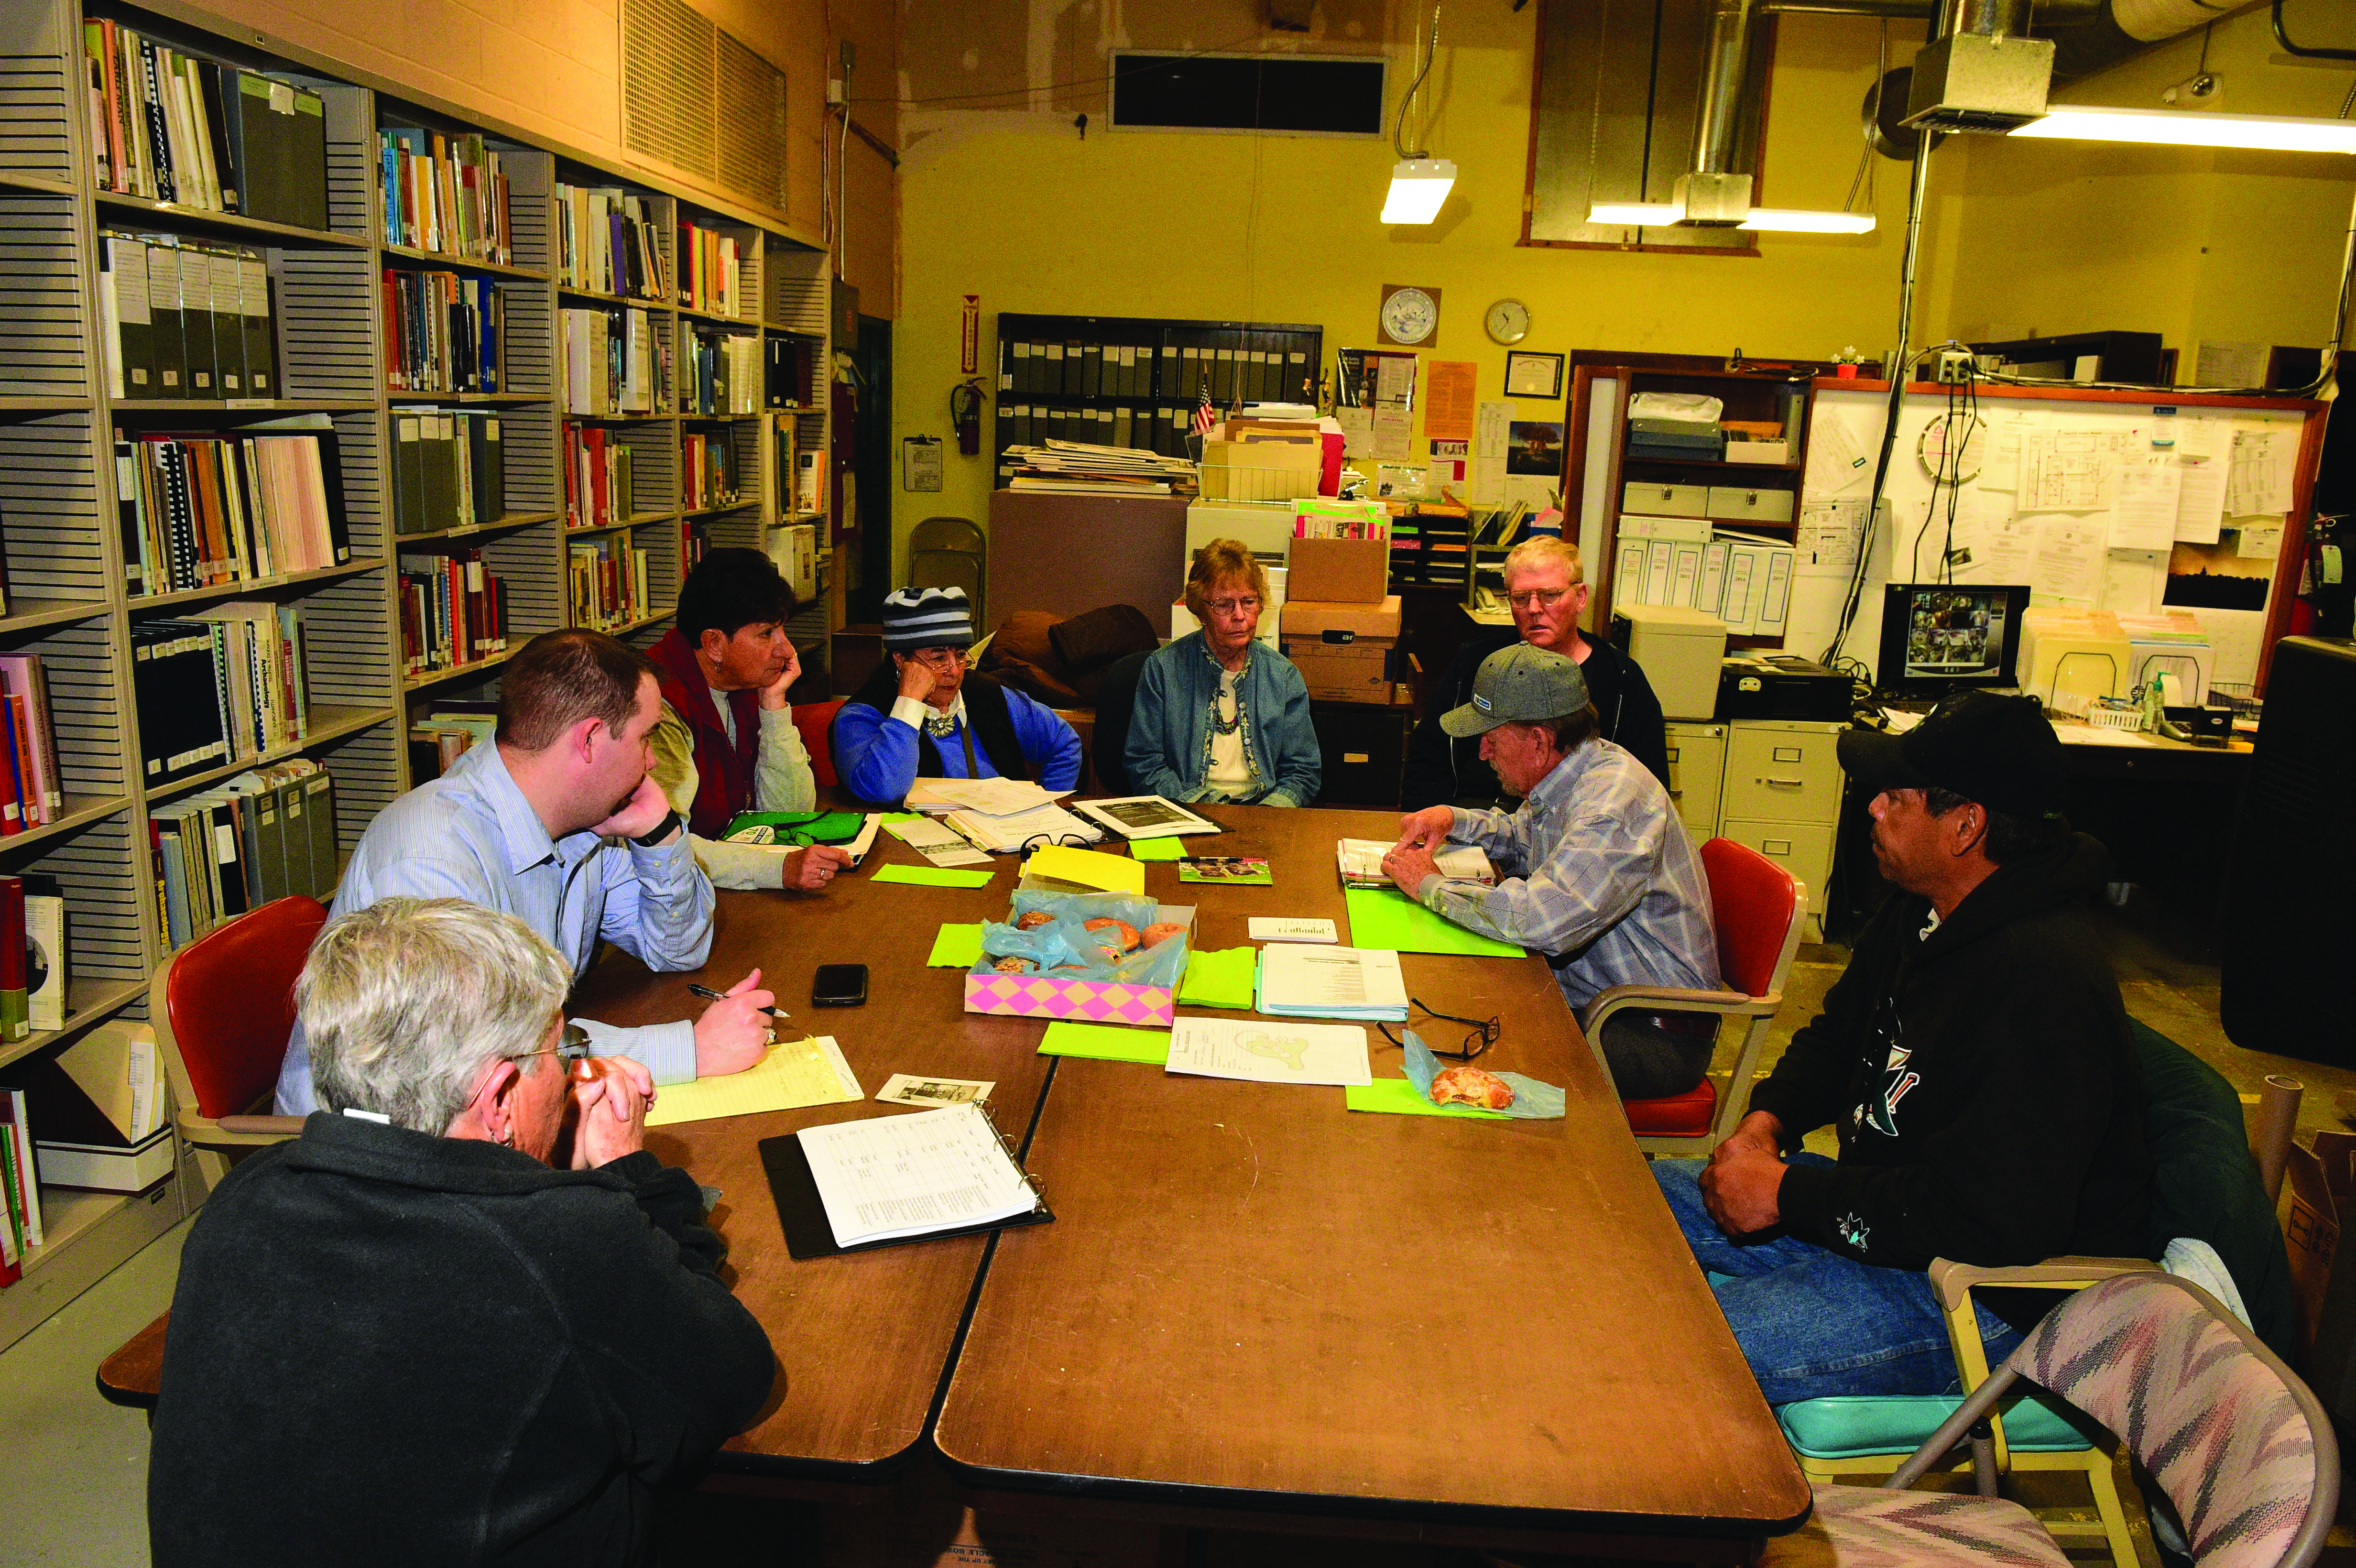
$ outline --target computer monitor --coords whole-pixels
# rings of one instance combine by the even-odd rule
[[[2011,688],[2018,685],[2016,664],[2021,626],[2030,591],[2027,585],[1892,583],[1885,587],[1877,685],[1884,694],[1907,699],[1939,699],[1962,688]]]

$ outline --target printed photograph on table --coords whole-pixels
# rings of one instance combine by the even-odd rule
[[[1564,464],[1563,427],[1560,422],[1511,421],[1505,460],[1506,472],[1510,475],[1551,477],[1559,477]]]
[[[1074,809],[1131,838],[1223,831],[1218,826],[1160,796],[1135,796],[1097,801],[1074,801]]]
[[[1515,351],[1507,353],[1504,389],[1509,397],[1557,400],[1562,397],[1565,359],[1563,355]]]
[[[1181,860],[1179,868],[1180,880],[1184,883],[1215,883],[1247,885],[1273,885],[1272,867],[1265,859],[1232,857],[1206,857]]]

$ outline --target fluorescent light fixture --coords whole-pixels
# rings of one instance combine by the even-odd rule
[[[2356,122],[2285,117],[2064,105],[2051,108],[2042,118],[2011,130],[2010,136],[2081,139],[2123,143],[2282,151],[2310,151],[2356,154]]]
[[[1425,225],[1433,222],[1456,178],[1455,165],[1449,160],[1420,158],[1397,162],[1380,221],[1388,224]]]
[[[1676,224],[1682,216],[1682,208],[1675,203],[1611,203],[1591,205],[1587,222],[1597,224],[1635,226],[1666,226]]]
[[[1753,208],[1739,227],[1745,229],[1772,231],[1858,234],[1870,233],[1876,227],[1875,214],[1793,209]]]

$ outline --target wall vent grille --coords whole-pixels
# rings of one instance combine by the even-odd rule
[[[632,157],[667,168],[711,188],[771,212],[786,209],[786,81],[782,70],[680,0],[624,0],[622,12],[623,145]]]

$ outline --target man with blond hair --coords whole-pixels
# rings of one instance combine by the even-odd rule
[[[1511,627],[1478,626],[1459,644],[1454,659],[1410,739],[1400,805],[1409,813],[1438,805],[1493,805],[1504,796],[1496,772],[1482,758],[1477,739],[1451,739],[1441,731],[1440,716],[1469,702],[1475,675],[1486,656],[1518,641],[1570,658],[1578,664],[1601,724],[1601,735],[1631,753],[1665,786],[1669,778],[1662,708],[1641,667],[1620,650],[1579,630],[1590,596],[1578,548],[1553,535],[1537,535],[1520,543],[1505,558],[1502,573],[1514,620]]]

